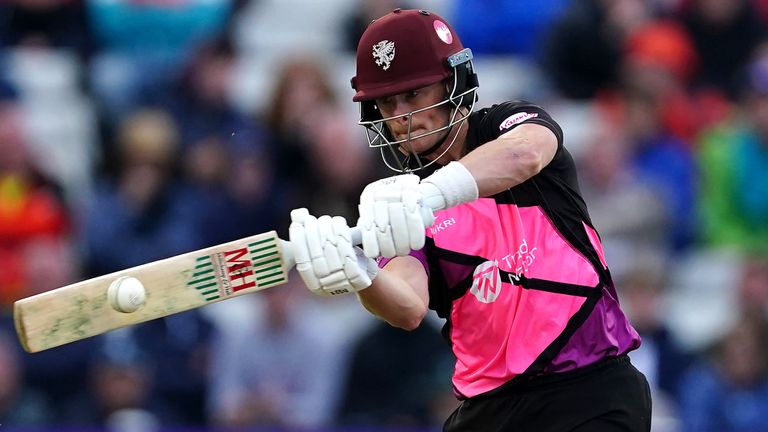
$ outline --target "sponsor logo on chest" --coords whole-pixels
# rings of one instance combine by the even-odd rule
[[[492,261],[486,261],[477,266],[473,273],[472,285],[470,291],[479,302],[488,304],[496,301],[502,291],[502,281],[501,272],[499,266],[500,261],[496,259]],[[536,252],[538,248],[529,246],[527,241],[524,238],[515,251],[506,254],[500,259],[509,270],[505,271],[508,280],[504,280],[514,285],[519,284],[523,275],[528,272],[536,258]]]
[[[445,231],[452,227],[456,226],[456,221],[454,217],[451,217],[435,223],[429,228],[431,234],[434,235],[441,232]]]
[[[477,300],[482,303],[492,303],[497,299],[502,289],[502,284],[497,261],[485,261],[476,267],[473,273],[472,285],[469,292],[474,295]]]

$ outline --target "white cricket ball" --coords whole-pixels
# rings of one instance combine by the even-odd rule
[[[136,278],[128,276],[123,276],[113,281],[108,288],[108,300],[112,308],[118,312],[127,313],[132,313],[138,310],[146,303],[146,291],[142,283]]]

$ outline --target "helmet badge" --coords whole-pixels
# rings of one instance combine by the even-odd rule
[[[387,70],[390,67],[391,63],[395,56],[395,45],[393,41],[383,40],[373,45],[373,51],[372,53],[375,60],[376,65],[380,66],[383,70]]]
[[[444,43],[449,44],[453,43],[453,38],[450,30],[444,22],[437,20],[433,21],[433,26],[438,36]]]

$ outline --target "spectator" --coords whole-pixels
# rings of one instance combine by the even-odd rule
[[[554,22],[543,43],[542,68],[558,94],[570,99],[586,100],[595,97],[601,89],[615,87],[619,82],[619,66],[625,39],[632,31],[649,18],[650,13],[648,3],[640,0],[584,0],[573,1],[565,13]]]
[[[391,427],[421,427],[434,426],[444,421],[444,414],[434,412],[446,399],[451,398],[455,409],[456,402],[450,389],[450,383],[442,377],[450,372],[454,361],[447,345],[433,326],[421,326],[412,332],[407,332],[378,320],[376,325],[360,337],[353,349],[339,417],[339,424],[362,426],[374,424]],[[402,353],[396,357],[391,353]]]
[[[713,88],[718,89],[733,99],[737,97],[739,87],[737,79],[739,71],[743,69],[756,47],[766,36],[766,26],[760,19],[750,0],[693,0],[681,18],[693,41],[699,56],[701,65],[694,83],[699,88]]]
[[[194,184],[201,206],[200,215],[202,242],[207,245],[217,244],[272,229],[278,229],[284,218],[281,213],[283,197],[281,183],[277,182],[272,139],[267,130],[253,118],[234,109],[229,98],[235,54],[228,38],[219,38],[202,45],[184,69],[181,79],[168,90],[147,98],[147,103],[164,107],[173,117],[180,131],[181,155],[184,165],[183,176]]]
[[[727,113],[728,107],[723,95],[711,90],[690,91],[690,84],[698,69],[698,55],[692,42],[682,26],[672,20],[653,20],[641,26],[629,35],[624,48],[621,66],[621,77],[622,85],[636,91],[647,92],[662,101],[660,114],[663,125],[673,136],[688,141],[693,140],[704,125],[717,121]]]
[[[103,1],[97,0],[84,0],[87,9],[89,22],[93,30],[97,52],[91,62],[91,84],[108,122],[114,124],[118,118],[136,109],[142,95],[156,91],[161,91],[177,77],[180,64],[184,64],[200,43],[224,32],[237,0],[212,1],[196,0],[173,2],[161,0],[146,0],[138,2],[129,0]]]
[[[686,116],[675,115],[695,105],[686,92],[686,79],[693,71],[691,63],[695,58],[693,49],[681,28],[675,24],[667,21],[649,21],[639,27],[628,36],[625,42],[620,86],[612,91],[602,92],[596,103],[599,113],[606,116],[605,123],[616,126],[621,139],[628,150],[630,166],[635,176],[653,189],[662,202],[667,214],[668,226],[662,248],[678,253],[691,246],[696,234],[695,213],[697,180],[691,142],[688,137],[695,134],[695,127]]]
[[[311,58],[297,57],[285,61],[274,88],[268,110],[264,113],[267,124],[276,138],[277,164],[284,182],[289,189],[289,208],[305,206],[318,212],[329,212],[348,217],[350,221],[357,216],[357,196],[360,189],[379,172],[371,163],[371,155],[361,143],[354,140],[351,130],[346,123],[348,118],[338,105],[335,92],[321,63]]]
[[[73,280],[76,270],[72,242],[69,211],[62,196],[60,187],[43,175],[25,142],[23,126],[23,112],[19,103],[12,99],[0,99],[0,260],[3,264],[0,268],[0,308],[6,309],[17,299],[64,285]],[[5,93],[10,96],[10,90]]]
[[[85,58],[92,48],[89,41],[90,37],[85,13],[84,2],[80,0],[12,0],[0,4],[0,47],[16,46],[61,48],[74,50]]]
[[[611,125],[604,125],[597,131],[578,162],[581,168],[580,185],[584,199],[590,206],[592,222],[601,233],[605,255],[612,266],[612,272],[618,280],[631,269],[636,255],[661,255],[666,252],[662,248],[669,216],[665,205],[652,186],[643,181],[631,165],[631,149],[626,145],[621,137],[621,131]]]
[[[353,139],[352,131],[348,128],[349,122],[337,112],[320,112],[314,138],[310,141],[309,154],[312,163],[303,188],[304,198],[301,205],[324,212],[343,215],[353,221],[357,214],[356,200],[361,187],[371,181],[376,174],[384,172],[380,163],[375,165],[371,162],[378,156],[364,146],[360,141]]]
[[[748,315],[762,316],[768,318],[768,257],[757,255],[747,255],[744,260],[738,287],[738,296],[740,308]]]
[[[236,59],[234,49],[229,38],[221,37],[200,44],[199,48],[193,53],[181,69],[178,79],[166,88],[142,95],[145,105],[161,106],[172,115],[179,129],[179,141],[183,149],[188,149],[200,141],[212,138],[227,141],[232,133],[253,132],[260,127],[248,116],[235,111],[230,101],[231,84],[233,79],[232,73]]]
[[[149,389],[151,400],[161,402],[164,411],[156,413],[158,420],[164,424],[202,427],[208,424],[206,401],[208,394],[208,374],[210,367],[211,345],[215,335],[212,323],[198,310],[192,310],[142,324],[131,329],[132,343],[146,356],[147,362],[153,366],[148,371]]]
[[[642,179],[656,189],[669,212],[670,220],[666,243],[672,250],[679,251],[689,247],[694,239],[695,231],[696,179],[695,163],[688,145],[672,136],[661,127],[659,116],[660,105],[658,100],[648,99],[641,95],[636,98],[631,97],[627,125],[629,142],[632,147],[632,165]]]
[[[741,100],[743,117],[735,117],[708,130],[701,136],[697,155],[701,176],[700,212],[702,225],[701,231],[702,239],[710,246],[734,246],[744,249],[765,250],[768,243],[768,196],[765,192],[768,187],[768,50],[761,50],[749,67]]]
[[[160,419],[165,408],[163,400],[151,401],[151,384],[152,364],[149,357],[140,348],[131,334],[132,329],[128,328],[107,334],[102,338],[93,362],[88,369],[89,377],[85,387],[81,387],[79,396],[68,401],[61,423],[81,428],[88,427],[114,427],[118,425],[133,425],[130,429],[154,432],[160,424]]]
[[[271,426],[291,428],[302,427],[310,428],[328,425],[335,409],[340,376],[340,367],[344,363],[325,336],[329,329],[321,329],[308,320],[309,305],[302,287],[292,285],[265,291],[253,299],[256,313],[248,320],[238,324],[239,331],[225,332],[214,350],[210,407],[214,421],[218,426],[233,427]]]
[[[74,281],[79,275],[80,258],[76,254],[74,234],[71,221],[73,217],[61,193],[61,188],[43,175],[26,145],[22,110],[9,87],[0,84],[0,263],[0,309],[10,311],[13,300],[60,287]],[[22,356],[25,384],[34,392],[42,393],[50,402],[51,415],[58,418],[62,404],[74,397],[87,376],[86,368],[96,340],[87,340],[32,355]]]
[[[83,386],[90,378],[90,368],[102,342],[101,337],[94,337],[33,354],[27,354],[22,357],[26,371],[24,378],[26,383],[33,389],[42,394],[50,401],[52,413],[52,422],[56,423],[60,420],[66,419],[69,415],[68,411],[70,402],[82,396]]]
[[[684,376],[680,387],[683,430],[701,432],[751,432],[768,430],[768,419],[765,414],[768,403],[768,384],[766,343],[765,320],[757,317],[745,317],[716,345],[712,357],[702,361]]]
[[[642,182],[652,189],[661,201],[666,212],[668,223],[661,248],[673,252],[679,252],[691,246],[696,234],[695,214],[697,189],[695,162],[690,144],[672,135],[663,123],[662,113],[665,106],[663,97],[645,90],[626,88],[620,94],[616,111],[603,111],[607,122],[617,125],[622,145],[627,146],[629,165],[632,173]]]
[[[665,296],[668,285],[665,276],[668,272],[661,256],[637,254],[634,258],[634,266],[618,282],[620,298],[627,311],[630,320],[643,339],[641,347],[630,355],[633,362],[648,378],[654,402],[654,421],[658,426],[665,425],[670,426],[676,423],[679,397],[680,382],[683,375],[694,360],[692,353],[687,352],[675,338],[665,320],[665,313],[668,309],[665,303]]]
[[[314,121],[318,113],[327,107],[337,105],[336,96],[323,67],[313,60],[299,57],[286,60],[282,66],[271,95],[270,101],[263,115],[265,122],[277,139],[276,145],[277,161],[281,171],[290,182],[301,181],[302,174],[308,172],[311,164],[308,152],[311,139],[310,131],[317,122]],[[301,185],[293,185],[295,189]]]
[[[24,366],[10,332],[4,326],[0,331],[0,425],[15,427],[36,427],[50,425],[53,419],[52,412],[49,402],[42,394],[27,385],[23,379],[24,375]]]
[[[233,134],[226,142],[212,137],[197,143],[190,149],[186,159],[186,174],[195,186],[201,208],[198,217],[200,225],[199,231],[204,244],[211,245],[223,243],[270,230],[276,230],[283,233],[287,232],[285,187],[278,179],[271,146],[264,134],[240,131]]]
[[[117,178],[103,178],[93,202],[88,211],[85,222],[85,262],[89,275],[99,275],[198,249],[201,245],[196,223],[197,204],[188,189],[175,178],[178,146],[178,133],[172,120],[164,111],[144,110],[126,118],[121,125],[117,138],[120,160]]]

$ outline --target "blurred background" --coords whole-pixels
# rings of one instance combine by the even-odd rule
[[[654,432],[768,431],[768,37],[768,0],[423,0],[3,0],[0,4],[0,423],[3,429],[154,431],[163,430],[324,430],[436,431],[456,405],[450,386],[452,359],[434,318],[410,334],[372,319],[352,298],[327,300],[311,297],[294,274],[291,285],[221,303],[33,355],[24,354],[14,336],[11,312],[14,300],[86,278],[273,229],[286,239],[290,208],[307,206],[313,214],[340,214],[355,222],[358,195],[366,183],[390,173],[367,146],[350,86],[357,40],[367,22],[397,7],[429,8],[449,20],[476,56],[481,106],[519,97],[543,105],[564,128],[565,143],[579,164],[581,189],[599,232],[624,306],[645,342],[631,359],[648,377],[654,393]]]

